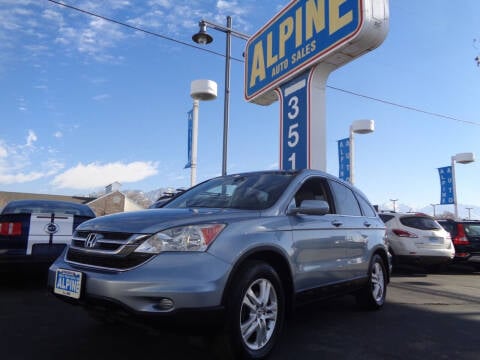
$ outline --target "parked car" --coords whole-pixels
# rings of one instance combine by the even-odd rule
[[[217,333],[234,355],[244,358],[263,358],[270,352],[279,338],[285,317],[295,305],[317,298],[350,292],[355,295],[359,304],[368,309],[379,309],[384,305],[390,268],[384,225],[365,196],[350,185],[319,170],[253,172],[214,178],[187,190],[159,209],[108,215],[81,224],[74,233],[71,244],[49,269],[48,284],[54,294],[67,301],[82,305],[95,317],[103,320],[128,318],[150,323],[199,325],[203,334]]]
[[[387,235],[389,250],[393,258],[393,266],[404,263],[424,265],[433,269],[438,268],[445,264],[449,263],[454,257],[455,251],[450,234],[432,217],[426,214],[420,213],[406,213],[384,212],[379,214],[380,217],[384,222],[387,228]]]
[[[185,191],[185,189],[181,188],[174,190],[165,192],[153,203],[149,206],[149,209],[154,209],[163,207],[166,203],[172,200],[172,199]]]
[[[473,264],[480,267],[480,220],[456,220],[449,219],[445,220],[437,220],[451,235],[453,243],[455,247],[455,253],[454,262],[463,262]]]
[[[23,262],[51,262],[60,255],[71,239],[73,231],[80,223],[95,217],[93,212],[87,205],[64,201],[44,200],[31,199],[33,200],[17,200],[9,202],[0,213],[0,263]]]

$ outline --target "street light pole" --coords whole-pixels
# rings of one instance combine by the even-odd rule
[[[433,216],[435,219],[436,215],[436,205],[438,204],[430,204],[433,208]]]
[[[350,182],[353,186],[354,182],[354,133],[361,134],[367,134],[373,132],[375,127],[374,124],[374,120],[357,120],[352,123],[350,127],[349,136],[349,158]]]
[[[390,199],[391,202],[392,200],[393,206],[393,212],[396,212],[396,202],[399,200],[397,199]]]
[[[452,183],[454,200],[454,204],[455,218],[458,218],[458,204],[457,197],[456,184],[455,167],[455,163],[467,164],[475,161],[475,158],[473,153],[460,153],[451,157],[452,177]]]
[[[468,220],[471,220],[471,210],[474,208],[470,207],[465,208],[467,209],[468,213]]]
[[[231,48],[231,32],[232,20],[230,16],[227,16],[226,46],[225,71],[225,83],[224,106],[224,120],[223,129],[222,162],[222,176],[225,176],[227,172],[226,169],[227,165],[228,147],[228,138],[229,116],[230,92],[230,70]]]
[[[249,36],[240,32],[236,31],[232,29],[232,18],[227,15],[227,20],[226,27],[206,20],[200,20],[199,25],[200,29],[198,33],[192,36],[192,40],[197,43],[205,45],[210,43],[214,40],[207,32],[207,25],[214,29],[224,32],[226,35],[225,66],[225,79],[224,102],[223,142],[222,159],[222,176],[226,175],[227,161],[228,138],[229,116],[230,92],[230,73],[231,51],[231,35],[244,40],[248,40]]]
[[[199,102],[201,100],[206,101],[215,99],[217,96],[217,86],[216,82],[209,80],[195,80],[191,82],[190,93],[193,100],[192,128],[191,151],[190,167],[191,169],[191,186],[196,185],[197,163],[198,130],[198,124]]]

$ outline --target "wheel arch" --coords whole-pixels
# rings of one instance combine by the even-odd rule
[[[377,248],[373,253],[372,256],[372,260],[374,256],[375,255],[379,255],[382,259],[384,263],[385,268],[387,277],[387,284],[390,280],[390,263],[388,257],[387,251],[385,249],[381,248]]]
[[[274,268],[278,275],[282,284],[284,290],[286,315],[289,316],[292,312],[293,307],[294,291],[292,272],[288,261],[283,253],[274,247],[265,246],[253,249],[245,253],[236,261],[228,278],[226,287],[222,296],[222,304],[227,305],[227,297],[236,278],[248,261],[258,261],[267,263]]]

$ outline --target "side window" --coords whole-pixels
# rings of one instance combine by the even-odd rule
[[[303,200],[323,200],[328,202],[331,210],[332,208],[332,204],[329,200],[326,183],[325,179],[319,177],[315,177],[306,180],[305,182],[295,194],[294,199],[296,207],[300,207]]]
[[[357,194],[357,198],[361,208],[363,215],[369,217],[376,217],[376,212],[368,202],[368,201],[361,196]]]
[[[329,181],[330,186],[333,193],[335,203],[336,213],[342,215],[361,216],[360,207],[354,195],[353,191],[348,188],[342,184],[335,181]]]
[[[384,223],[386,223],[395,217],[393,215],[385,214],[379,214],[379,216]]]

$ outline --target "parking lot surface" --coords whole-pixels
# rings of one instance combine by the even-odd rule
[[[294,318],[287,322],[282,340],[269,359],[296,359],[479,359],[480,353],[480,273],[471,268],[455,267],[444,273],[430,274],[415,268],[407,268],[395,273],[388,288],[387,303],[382,311],[374,312],[359,311],[351,296],[315,303],[298,309]],[[97,323],[80,308],[61,302],[46,290],[44,269],[33,268],[14,272],[0,272],[0,346],[2,359],[37,359],[47,357],[52,360],[61,359],[149,359],[153,357],[167,359],[222,359],[222,352],[202,338],[184,336],[166,332],[151,331],[128,326],[110,326]]]

